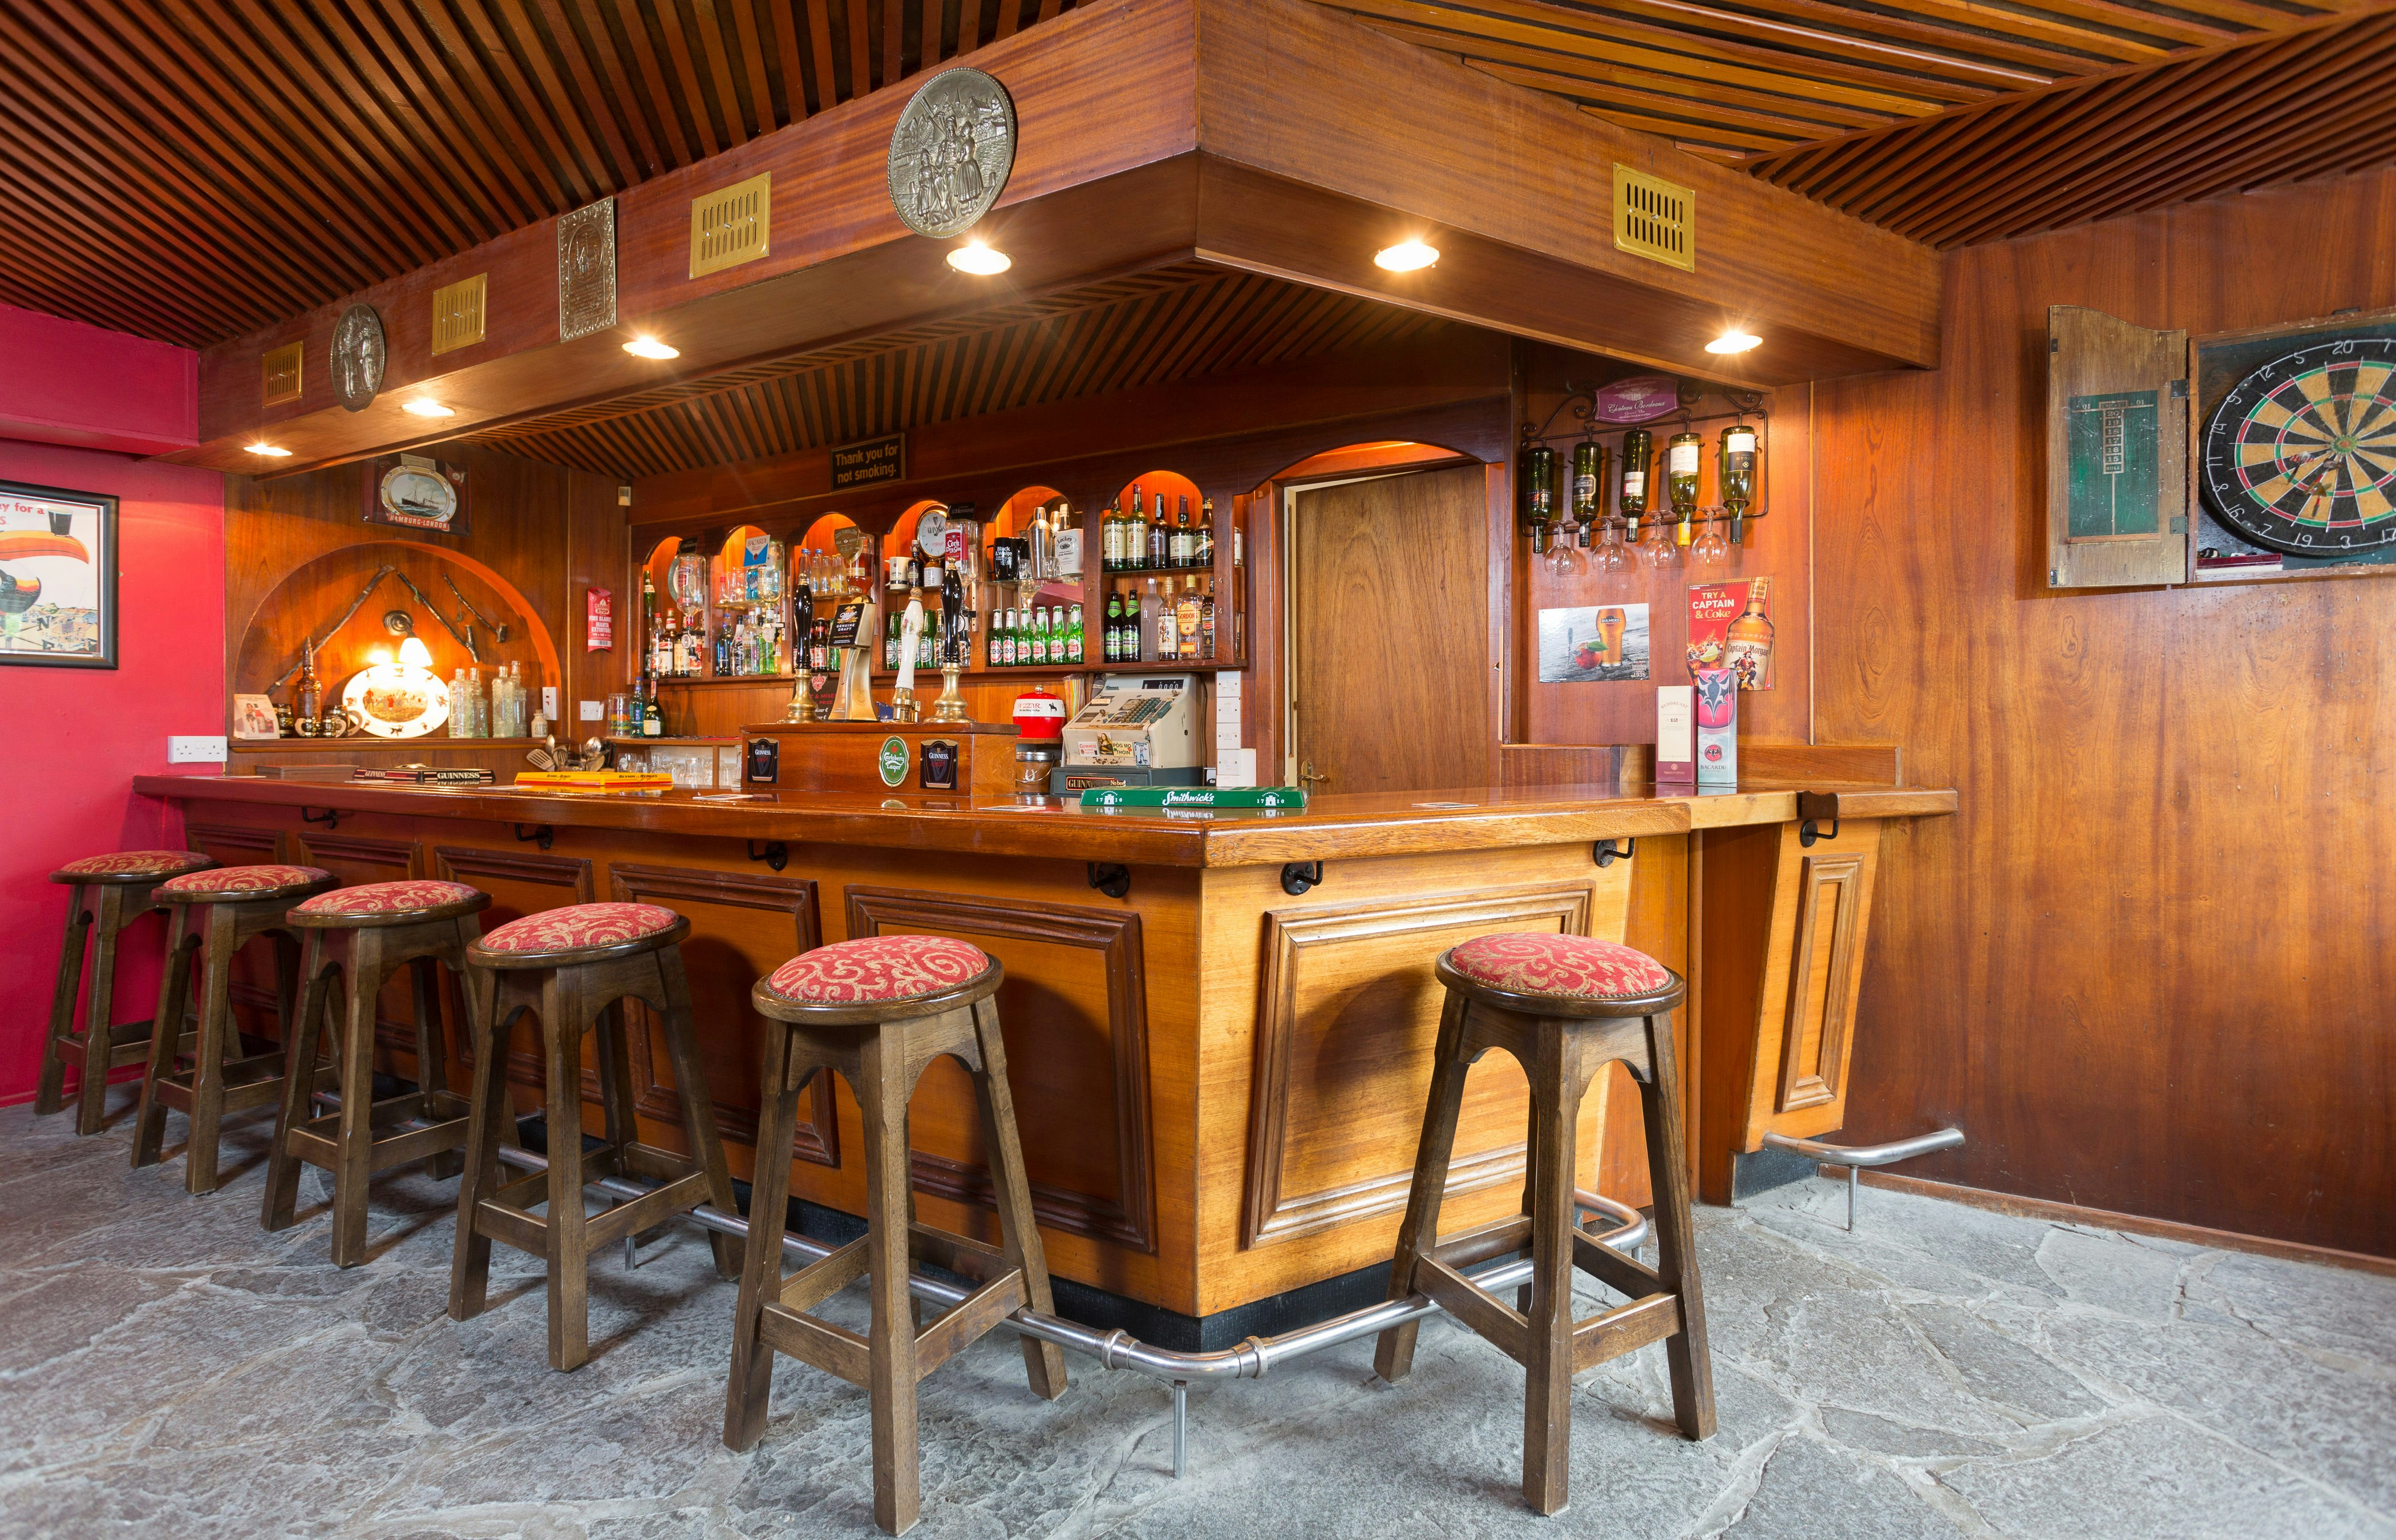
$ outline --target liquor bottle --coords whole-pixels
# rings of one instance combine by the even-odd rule
[[[1098,539],[1102,573],[1110,573],[1116,569],[1118,558],[1119,509],[1111,503],[1101,512],[1098,522]]]
[[[1730,544],[1743,544],[1743,522],[1755,493],[1757,434],[1753,426],[1739,421],[1724,430],[1719,442],[1718,485],[1721,500],[1730,517]]]
[[[1570,510],[1571,517],[1581,532],[1581,544],[1588,545],[1589,531],[1604,515],[1604,489],[1607,455],[1604,446],[1592,440],[1583,440],[1573,451]]]
[[[1217,611],[1214,598],[1211,593],[1205,597],[1202,605],[1200,630],[1200,660],[1209,662],[1217,661]]]
[[[1626,522],[1626,542],[1633,547],[1639,544],[1639,522],[1647,512],[1649,467],[1653,452],[1653,434],[1645,429],[1631,429],[1623,437],[1618,507]]]
[[[1531,444],[1524,449],[1521,461],[1522,496],[1534,553],[1543,553],[1547,548],[1547,528],[1553,516],[1555,459],[1553,451],[1542,444]]]
[[[1152,516],[1149,525],[1148,543],[1148,565],[1160,569],[1167,567],[1170,533],[1165,502],[1165,495],[1161,492],[1155,495]]]
[[[643,737],[654,738],[663,737],[664,725],[658,699],[653,691],[645,704],[641,733]]]
[[[1125,514],[1122,551],[1122,567],[1125,570],[1135,570],[1144,565],[1148,534],[1144,495],[1139,484],[1135,483]]]
[[[1212,498],[1202,498],[1200,521],[1195,532],[1193,564],[1203,567],[1212,567],[1215,560]]]
[[[312,638],[304,642],[301,674],[298,691],[298,719],[314,724],[322,717],[322,689],[313,666],[313,643]]]
[[[1122,660],[1121,638],[1122,604],[1120,592],[1110,591],[1104,617],[1103,660],[1111,664]]]
[[[1176,520],[1168,535],[1167,547],[1168,565],[1178,569],[1191,565],[1192,528],[1190,518],[1189,498],[1185,496],[1177,496]]]
[[[1700,497],[1702,436],[1692,430],[1673,435],[1667,446],[1666,487],[1671,510],[1677,522],[1676,543],[1685,547],[1692,538],[1692,524]]]
[[[1143,661],[1169,661],[1176,656],[1178,632],[1172,594],[1157,589],[1155,580],[1151,579],[1151,593],[1143,600],[1144,615],[1153,642],[1143,652]],[[1152,604],[1152,611],[1146,607]]]
[[[1197,578],[1190,577],[1184,579],[1184,591],[1175,612],[1176,657],[1180,661],[1194,661],[1198,658],[1199,634],[1203,616],[1197,591]]]
[[[1070,608],[1065,635],[1065,663],[1070,666],[1081,666],[1085,661],[1085,643],[1082,604],[1074,604]]]
[[[1725,631],[1723,667],[1735,670],[1740,688],[1758,689],[1770,687],[1770,669],[1775,630],[1766,613],[1769,577],[1758,577],[1750,581],[1747,604],[1742,613],[1732,620]]]
[[[635,634],[641,638],[645,647],[653,644],[658,620],[657,594],[649,569],[644,567],[642,575],[642,603]]]

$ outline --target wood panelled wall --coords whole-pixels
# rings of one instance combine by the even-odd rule
[[[2193,206],[1958,253],[1949,259],[1944,367],[1818,386],[1817,722],[1824,739],[1903,744],[1909,780],[1960,789],[1961,816],[1891,824],[1860,1016],[1846,1140],[1858,1143],[1959,1122],[1970,1143],[1907,1169],[1982,1188],[2374,1255],[2396,1255],[2396,826],[2383,807],[2384,778],[2396,767],[2396,577],[2325,579],[2226,588],[2047,593],[2042,558],[2045,308],[2092,306],[2141,325],[2207,333],[2396,304],[2396,170]]]
[[[303,637],[321,638],[380,564],[397,564],[449,619],[473,626],[487,681],[499,661],[521,660],[526,679],[561,687],[562,737],[601,730],[575,720],[575,700],[603,697],[630,677],[624,617],[637,610],[637,577],[627,594],[625,517],[614,479],[455,443],[430,451],[443,461],[467,466],[467,534],[456,537],[363,522],[365,462],[273,479],[227,477],[225,648],[233,692],[261,692],[298,657]],[[407,611],[443,678],[470,661],[462,647],[395,578],[383,578],[317,664],[329,702],[374,648],[396,649],[399,639],[384,631],[379,618],[390,609]],[[619,642],[613,652],[585,651],[585,595],[594,585],[618,594]],[[506,644],[465,612],[443,577],[450,576],[486,615],[511,627]],[[274,693],[278,702],[295,698],[294,684]]]

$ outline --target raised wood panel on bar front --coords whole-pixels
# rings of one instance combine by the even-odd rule
[[[984,949],[1008,971],[996,1000],[1008,1042],[1008,1076],[1019,1122],[1044,1132],[1025,1151],[1034,1207],[1042,1225],[1152,1253],[1157,1249],[1150,1099],[1147,983],[1139,913],[1100,908],[1013,902],[945,891],[851,886],[845,890],[849,938],[902,932],[955,936]],[[942,1058],[925,1069],[922,1084],[940,1090],[912,1119],[912,1180],[918,1189],[996,1214],[984,1139],[967,1074],[954,1060]]]
[[[1442,950],[1476,936],[1511,930],[1587,935],[1591,894],[1584,883],[1497,893],[1465,892],[1283,909],[1266,914],[1264,983],[1258,1004],[1242,1241],[1249,1248],[1404,1211],[1444,993],[1431,966]],[[1470,1074],[1446,1191],[1457,1195],[1521,1181],[1524,1166],[1524,1077],[1511,1056],[1485,1057]],[[1384,1093],[1364,1104],[1356,1093],[1367,1083]]]
[[[655,904],[692,919],[693,932],[681,945],[694,1017],[708,1026],[699,1036],[699,1049],[719,1135],[753,1145],[758,1124],[757,1079],[769,1027],[751,1006],[751,983],[823,942],[818,883],[806,876],[777,874],[762,866],[751,872],[616,861],[607,866],[610,900]],[[637,1029],[629,1037],[636,1113],[679,1128],[685,1125],[678,1092],[656,1041],[659,1025],[646,1004],[629,1001],[624,1005]],[[794,1158],[837,1167],[841,1161],[830,1076],[818,1076],[802,1097],[792,1150]]]

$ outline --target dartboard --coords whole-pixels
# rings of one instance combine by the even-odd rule
[[[2213,513],[2235,533],[2257,545],[2287,554],[2320,556],[2396,541],[2396,337],[2330,341],[2299,350],[2251,372],[2222,399],[2203,434],[2203,485]]]

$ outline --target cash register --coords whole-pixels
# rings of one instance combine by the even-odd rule
[[[1195,786],[1203,781],[1195,718],[1196,677],[1189,674],[1118,674],[1105,677],[1103,684],[1063,726],[1061,762],[1050,779],[1054,794],[1072,794],[1095,786]]]

